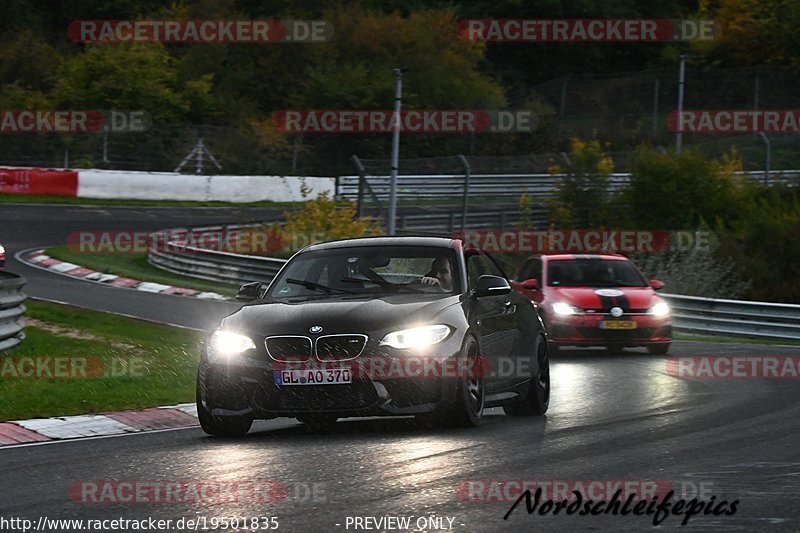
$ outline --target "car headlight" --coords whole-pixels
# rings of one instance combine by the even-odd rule
[[[579,314],[583,312],[580,308],[571,305],[565,302],[555,302],[552,306],[553,312],[558,315],[565,316]]]
[[[5,249],[1,244],[0,246],[0,255],[4,254],[5,253]]]
[[[211,336],[208,344],[210,351],[213,355],[229,357],[243,353],[251,349],[255,349],[256,347],[253,341],[250,337],[229,331],[223,330],[217,330]]]
[[[659,302],[648,310],[649,314],[660,317],[666,316],[670,314],[670,308],[668,304],[664,302]]]
[[[396,349],[423,348],[438,343],[447,338],[451,331],[450,327],[446,325],[431,325],[397,331],[389,333],[381,340],[380,345],[387,345]]]

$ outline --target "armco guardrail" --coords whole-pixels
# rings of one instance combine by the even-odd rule
[[[25,337],[23,329],[24,325],[23,317],[25,310],[23,303],[27,297],[21,290],[26,282],[25,278],[9,273],[0,272],[0,353],[21,344]]]
[[[706,298],[667,294],[662,294],[673,309],[673,324],[676,329],[688,332],[743,337],[791,340],[800,340],[800,305]]]
[[[562,174],[471,174],[469,184],[469,197],[473,199],[506,197],[517,198],[524,193],[539,201],[553,197]],[[418,175],[399,175],[397,179],[397,195],[400,200],[446,199],[459,199],[463,194],[465,179],[465,174],[422,174]],[[337,197],[353,201],[358,200],[359,186],[359,176],[341,176],[337,178]],[[375,195],[380,201],[386,201],[389,197],[390,177],[381,175],[367,175],[366,179]],[[775,184],[798,185],[800,181],[800,171],[796,170],[771,171],[768,183]],[[609,178],[609,190],[617,191],[630,182],[631,173],[614,173]],[[764,171],[744,171],[736,173],[754,181],[765,181]]]
[[[253,281],[270,282],[284,264],[286,260],[264,257],[236,254],[193,246],[184,245],[187,234],[191,233],[195,240],[202,240],[202,234],[223,233],[241,228],[241,226],[219,226],[202,228],[166,230],[158,233],[151,246],[148,255],[148,262],[170,272],[213,281],[241,284]]]

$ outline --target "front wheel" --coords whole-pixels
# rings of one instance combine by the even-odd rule
[[[505,405],[503,409],[508,416],[528,416],[541,415],[545,413],[549,407],[550,391],[550,372],[548,350],[548,344],[541,335],[537,339],[535,350],[537,363],[536,375],[532,376],[528,386],[527,397],[522,400]]]
[[[454,396],[448,399],[444,398],[441,403],[433,412],[417,416],[424,424],[453,427],[475,427],[483,415],[485,400],[485,389],[481,362],[477,340],[470,336],[465,342],[462,353],[466,355],[466,369],[470,369],[465,377],[458,379]]]
[[[201,396],[201,390],[199,378],[198,379],[196,389],[196,401],[198,417],[200,425],[204,432],[212,436],[227,437],[241,437],[248,433],[252,425],[253,419],[241,416],[232,416],[220,417],[212,414],[203,404]]]

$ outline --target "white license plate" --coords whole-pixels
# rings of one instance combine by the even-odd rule
[[[352,383],[352,374],[351,369],[345,368],[343,369],[329,369],[321,370],[309,369],[275,370],[274,373],[275,384],[279,386],[321,385],[349,384]]]

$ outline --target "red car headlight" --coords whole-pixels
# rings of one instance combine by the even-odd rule
[[[561,316],[567,316],[574,315],[583,314],[584,311],[580,308],[572,305],[565,302],[556,302],[552,304],[552,309],[555,314]]]
[[[659,302],[652,307],[648,310],[648,314],[658,317],[665,317],[669,315],[671,311],[669,305],[665,302]]]

